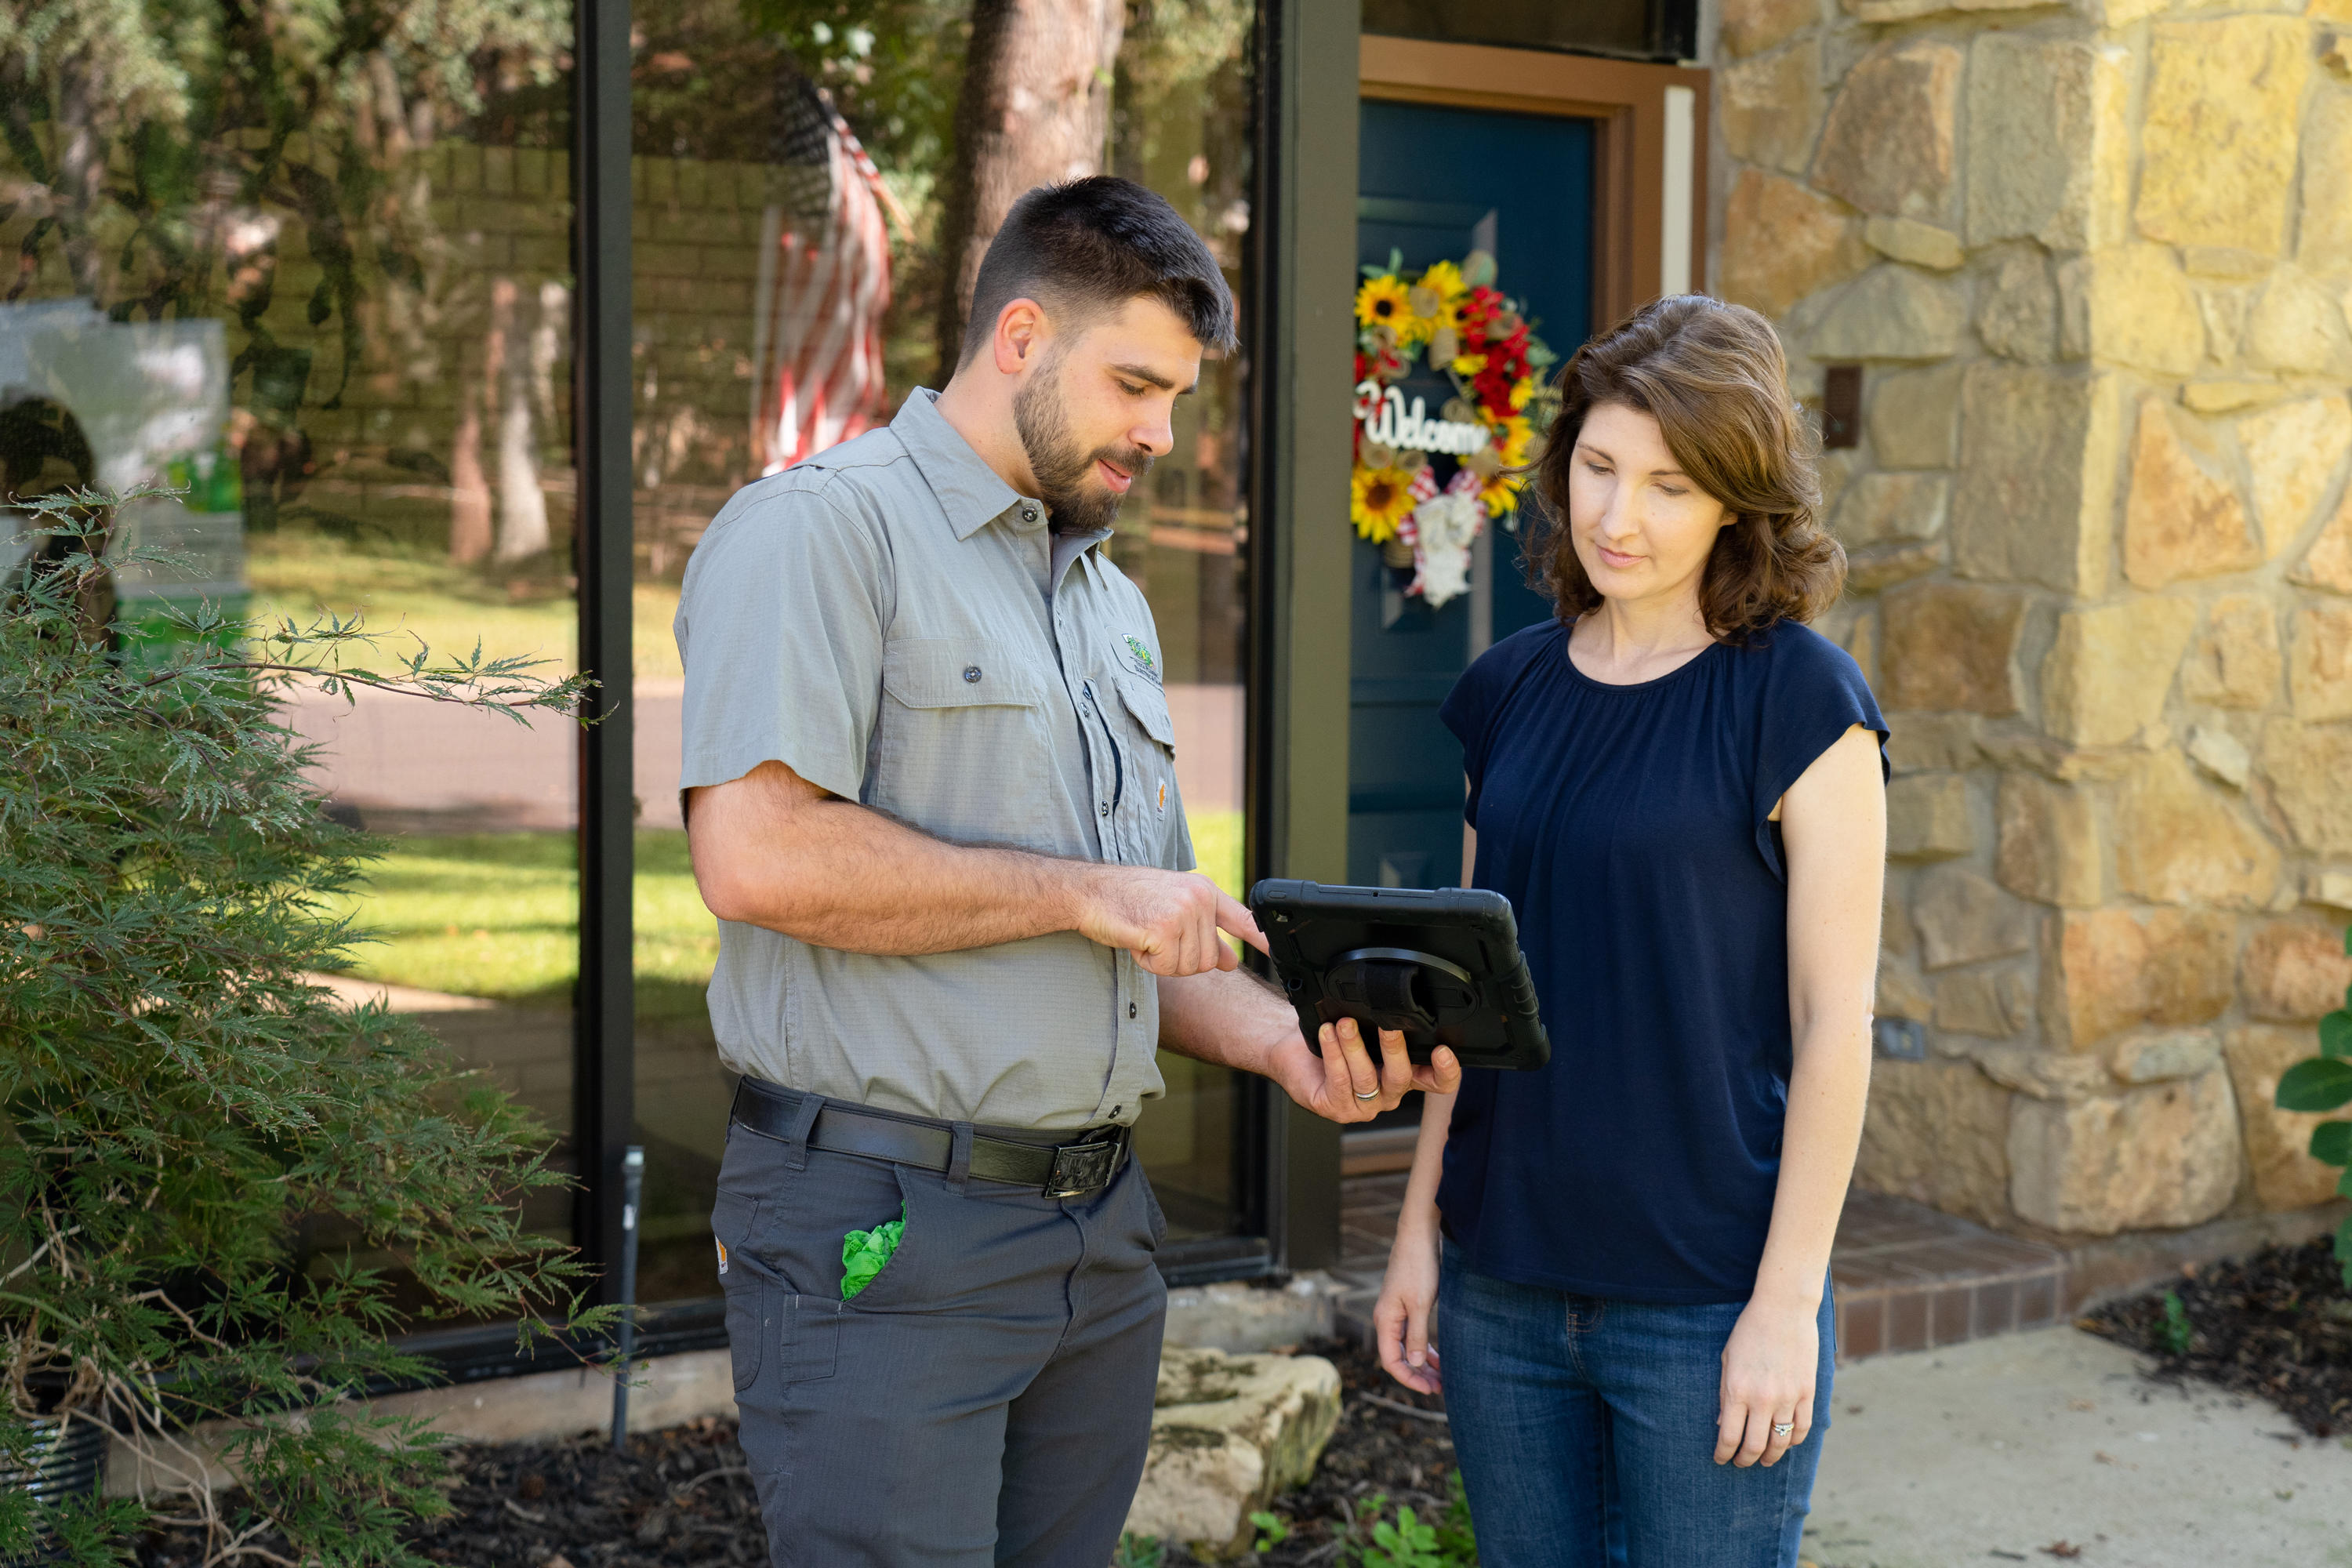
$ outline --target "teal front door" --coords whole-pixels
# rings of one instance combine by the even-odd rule
[[[1369,100],[1360,104],[1360,260],[1383,267],[1398,253],[1408,274],[1480,249],[1497,258],[1496,289],[1520,302],[1538,335],[1564,360],[1590,334],[1593,226],[1593,128],[1589,121]],[[1455,886],[1461,880],[1462,748],[1439,721],[1436,710],[1468,663],[1495,641],[1549,616],[1549,603],[1526,585],[1520,537],[1488,526],[1473,549],[1470,589],[1437,608],[1405,592],[1413,573],[1387,565],[1378,546],[1359,539],[1352,552],[1349,879],[1355,884],[1413,887]],[[1429,385],[1407,384],[1435,411],[1450,390],[1441,377],[1424,372]],[[1533,510],[1522,505],[1522,530]]]

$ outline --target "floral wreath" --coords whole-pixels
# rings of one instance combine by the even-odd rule
[[[1516,532],[1519,492],[1559,402],[1557,390],[1541,386],[1539,372],[1558,358],[1533,332],[1520,305],[1495,289],[1496,260],[1485,251],[1474,251],[1460,263],[1438,260],[1412,279],[1403,274],[1401,253],[1392,251],[1387,267],[1366,265],[1357,295],[1356,399],[1350,518],[1359,536],[1380,546],[1391,568],[1413,573],[1407,591],[1439,607],[1466,589],[1470,546],[1489,518]],[[1456,390],[1434,417],[1395,388],[1424,357]],[[1450,478],[1438,474],[1439,459],[1454,464]]]

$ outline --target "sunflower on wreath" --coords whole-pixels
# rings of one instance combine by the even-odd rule
[[[1557,361],[1517,304],[1495,289],[1495,258],[1475,250],[1460,263],[1443,259],[1409,277],[1395,251],[1385,268],[1366,265],[1355,301],[1357,419],[1349,518],[1359,536],[1381,546],[1390,566],[1414,573],[1408,591],[1438,606],[1465,589],[1469,545],[1489,519],[1515,531],[1524,467],[1533,461],[1559,400],[1539,374]],[[1433,419],[1421,397],[1408,401],[1397,388],[1423,363],[1449,380],[1454,391]]]

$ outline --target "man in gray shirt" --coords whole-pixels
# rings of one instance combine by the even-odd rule
[[[1367,1121],[1413,1088],[1451,1091],[1460,1074],[1449,1053],[1417,1069],[1390,1035],[1377,1064],[1349,1023],[1309,1051],[1285,1001],[1242,973],[1223,932],[1264,947],[1247,911],[1193,871],[1150,608],[1102,549],[1121,497],[1171,446],[1172,400],[1192,391],[1203,351],[1234,348],[1234,304],[1209,250],[1162,200],[1128,181],[1097,177],[1032,191],[1016,203],[981,265],[961,361],[943,393],[914,392],[890,425],[744,489],[712,522],[689,563],[676,629],[687,673],[683,778],[696,879],[722,933],[709,1003],[722,1059],[741,1072],[713,1217],[742,1431],[776,1564],[1103,1568],[1144,1463],[1166,1293],[1151,1258],[1165,1226],[1127,1139],[1144,1101],[1161,1092],[1156,1047],[1268,1076],[1300,1104],[1339,1121]]]

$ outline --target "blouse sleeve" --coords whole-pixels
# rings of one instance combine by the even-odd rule
[[[1486,650],[1464,672],[1438,710],[1438,718],[1463,745],[1465,772],[1469,786],[1463,815],[1473,829],[1477,826],[1476,813],[1496,718],[1506,696],[1539,647],[1545,627],[1538,625],[1510,636]]]
[[[1890,731],[1862,670],[1850,655],[1826,638],[1802,626],[1784,626],[1770,633],[1776,644],[1765,683],[1759,736],[1752,809],[1759,847],[1777,875],[1786,876],[1770,813],[1806,770],[1856,724],[1879,736],[1883,780],[1892,775],[1885,745]]]

